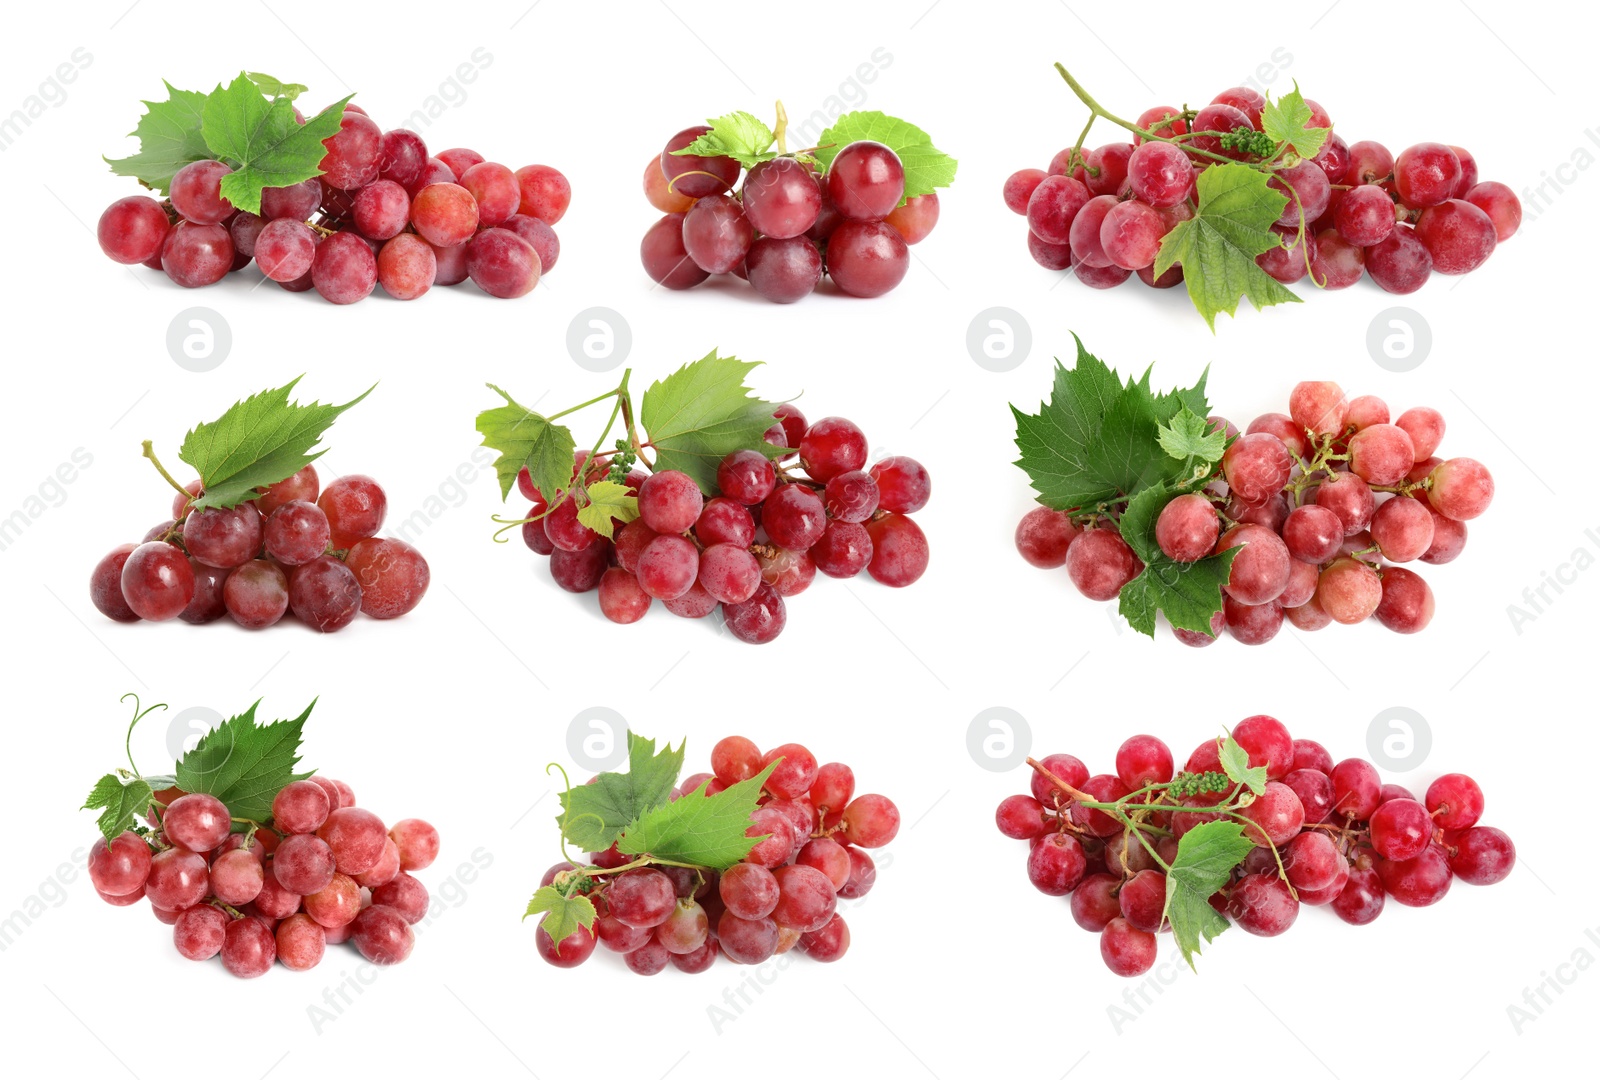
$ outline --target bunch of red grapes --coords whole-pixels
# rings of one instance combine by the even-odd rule
[[[1487,468],[1472,458],[1442,459],[1434,454],[1446,431],[1443,415],[1429,407],[1410,408],[1391,421],[1388,405],[1375,395],[1348,398],[1334,382],[1301,382],[1291,392],[1289,414],[1267,413],[1253,420],[1243,435],[1226,419],[1211,417],[1210,431],[1225,430],[1231,441],[1208,488],[1172,499],[1156,519],[1156,539],[1164,555],[1183,565],[1239,546],[1209,634],[1174,627],[1175,636],[1190,646],[1208,646],[1223,629],[1245,644],[1262,644],[1276,636],[1285,619],[1305,632],[1373,618],[1392,631],[1409,634],[1427,627],[1436,608],[1432,591],[1421,576],[1401,563],[1445,564],[1457,558],[1467,542],[1467,522],[1486,511],[1493,497],[1494,482]],[[1109,600],[1144,569],[1111,516],[1089,515],[1087,528],[1080,528],[1081,515],[1038,507],[1026,514],[1014,534],[1018,550],[1029,563],[1044,568],[1065,566],[1073,583],[1090,599]]]
[[[706,499],[694,479],[681,471],[629,471],[622,480],[637,493],[638,519],[618,527],[610,541],[577,520],[578,505],[568,496],[551,509],[525,469],[518,475],[521,493],[532,500],[521,534],[529,548],[550,558],[551,576],[563,589],[579,593],[597,589],[602,615],[625,625],[643,618],[656,599],[673,615],[697,620],[721,608],[724,625],[739,641],[760,645],[776,639],[787,623],[785,599],[807,590],[817,573],[847,579],[864,572],[891,588],[907,586],[921,577],[930,559],[926,535],[909,515],[925,506],[932,490],[928,470],[909,456],[889,456],[867,468],[868,444],[862,429],[847,419],[829,416],[809,426],[800,410],[783,403],[765,440],[773,446],[797,448],[780,460],[798,459],[804,475],[753,449],[730,453],[717,468],[718,494]],[[574,478],[611,467],[604,455],[592,463],[582,450],[576,455]]]
[[[110,841],[97,836],[87,864],[92,883],[103,900],[120,908],[147,898],[158,920],[173,927],[174,947],[187,959],[202,961],[219,955],[228,972],[244,979],[263,975],[276,961],[297,972],[313,968],[322,960],[326,946],[350,941],[368,962],[387,966],[407,959],[414,944],[413,926],[427,916],[428,889],[409,872],[429,867],[439,852],[439,832],[421,819],[404,819],[389,828],[371,811],[357,807],[349,785],[317,776],[289,783],[274,796],[271,821],[253,824],[247,833],[234,831],[228,808],[213,795],[169,789],[157,793],[147,837],[129,829]]]
[[[793,157],[781,156],[751,167],[737,195],[728,194],[740,181],[741,164],[729,156],[674,155],[711,129],[696,125],[673,136],[661,154],[648,162],[642,182],[647,200],[665,215],[647,231],[641,244],[641,258],[648,276],[672,290],[692,288],[715,274],[743,277],[764,299],[789,304],[813,292],[825,272],[844,294],[877,298],[900,284],[909,267],[908,245],[918,243],[933,230],[939,215],[938,196],[930,192],[904,201],[905,175],[901,160],[890,147],[866,139],[845,145],[823,175]]]
[[[1157,935],[1171,930],[1164,918],[1167,890],[1166,872],[1176,857],[1180,839],[1196,826],[1219,819],[1238,820],[1255,847],[1232,871],[1230,882],[1209,899],[1213,908],[1248,933],[1271,938],[1293,925],[1302,905],[1326,906],[1347,923],[1364,926],[1381,915],[1388,897],[1405,906],[1425,907],[1442,899],[1456,878],[1476,886],[1498,883],[1511,872],[1516,856],[1512,840],[1500,829],[1478,825],[1485,801],[1479,785],[1463,773],[1445,774],[1432,782],[1421,800],[1403,786],[1383,783],[1375,766],[1361,757],[1335,762],[1325,748],[1313,740],[1293,739],[1281,721],[1260,714],[1240,722],[1231,735],[1248,754],[1250,767],[1265,766],[1268,779],[1263,794],[1234,811],[1216,811],[1218,806],[1238,806],[1239,789],[1220,771],[1218,739],[1207,740],[1194,751],[1176,778],[1171,750],[1153,735],[1135,735],[1118,748],[1114,773],[1092,775],[1072,754],[1054,754],[1036,763],[1029,794],[1007,796],[995,813],[1002,834],[1029,842],[1028,875],[1035,887],[1050,896],[1069,896],[1073,921],[1101,937],[1101,954],[1110,971],[1132,977],[1150,970],[1157,956]],[[1125,807],[1124,821],[1082,802]]]
[[[1385,291],[1404,295],[1422,287],[1433,271],[1456,276],[1478,268],[1521,224],[1521,202],[1505,183],[1478,180],[1477,160],[1465,148],[1422,142],[1395,155],[1375,140],[1349,144],[1333,131],[1312,160],[1256,154],[1249,135],[1260,131],[1264,96],[1251,88],[1237,87],[1218,94],[1212,103],[1194,112],[1163,106],[1145,110],[1136,126],[1173,142],[1146,140],[1108,144],[1086,152],[1060,151],[1046,170],[1021,169],[1006,180],[1003,193],[1007,207],[1029,220],[1029,253],[1048,270],[1072,270],[1085,285],[1103,289],[1122,284],[1135,272],[1146,285],[1166,289],[1184,280],[1178,264],[1157,278],[1152,269],[1164,235],[1196,213],[1196,178],[1216,160],[1189,153],[1185,146],[1246,163],[1270,166],[1271,186],[1289,199],[1273,229],[1284,245],[1262,253],[1255,261],[1277,281],[1290,285],[1308,276],[1322,289],[1346,289],[1367,273]],[[1320,105],[1307,99],[1312,114],[1306,128],[1331,128],[1332,121]]]
[[[598,943],[623,956],[626,967],[640,975],[655,975],[670,965],[694,975],[709,969],[720,954],[735,964],[756,965],[796,947],[820,963],[839,960],[850,946],[850,932],[836,901],[863,898],[876,882],[876,866],[863,848],[878,848],[895,839],[901,816],[893,801],[879,794],[856,795],[853,770],[842,763],[820,764],[806,747],[791,742],[763,753],[747,738],[732,735],[718,742],[711,753],[712,772],[690,775],[673,794],[672,799],[709,796],[756,775],[774,761],[781,762],[766,781],[746,835],[761,838],[744,859],[725,870],[659,865],[632,865],[636,858],[611,849],[594,855],[588,868],[562,861],[546,871],[540,886],[566,882],[575,874],[588,874],[597,915],[593,928],[580,928],[558,943],[542,927],[536,932],[540,954],[553,965],[572,968],[588,959]]]
[[[560,246],[552,227],[567,210],[572,191],[565,176],[550,166],[530,165],[514,171],[467,148],[453,148],[431,157],[421,136],[405,128],[382,132],[358,105],[345,105],[340,131],[326,140],[320,175],[290,186],[263,189],[260,213],[239,212],[220,192],[221,180],[233,170],[216,159],[192,162],[175,173],[165,203],[146,196],[130,196],[114,202],[101,216],[97,234],[103,251],[118,263],[147,265],[187,288],[211,285],[254,261],[265,276],[293,293],[316,289],[329,302],[346,305],[366,298],[378,284],[394,299],[415,300],[435,285],[455,285],[470,277],[485,293],[506,299],[526,295],[555,264]]]
[[[233,508],[190,509],[191,502],[203,492],[197,479],[173,499],[172,517],[149,529],[140,545],[122,544],[103,557],[92,572],[90,591],[95,608],[116,622],[161,621],[176,618],[197,625],[229,615],[236,624],[251,630],[272,626],[289,613],[317,631],[330,632],[345,628],[359,612],[382,620],[406,615],[423,598],[430,581],[429,565],[418,550],[401,539],[376,537],[387,513],[385,491],[372,478],[357,474],[339,478],[320,491],[315,467],[309,466]]]

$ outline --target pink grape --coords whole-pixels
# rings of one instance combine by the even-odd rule
[[[1025,560],[1035,567],[1051,569],[1065,565],[1069,548],[1081,531],[1072,522],[1069,514],[1039,505],[1025,514],[1017,526],[1014,536],[1015,546]]]
[[[1414,407],[1404,412],[1393,422],[1408,434],[1412,441],[1414,461],[1420,463],[1433,455],[1442,439],[1446,428],[1444,417],[1436,410],[1426,407]]]
[[[1218,540],[1216,550],[1220,553],[1238,547],[1242,548],[1233,559],[1224,591],[1241,604],[1252,605],[1265,604],[1278,598],[1288,584],[1291,570],[1291,557],[1282,539],[1271,529],[1260,525],[1246,524],[1232,528]]]
[[[563,218],[570,204],[572,192],[570,182],[563,173],[551,166],[535,164],[521,167],[513,173],[519,187],[520,197],[517,213],[537,218],[554,227]]]
[[[1414,145],[1401,152],[1395,160],[1393,169],[1395,190],[1406,205],[1419,208],[1436,206],[1451,198],[1462,175],[1460,160],[1449,146],[1439,143],[1427,142]]]
[[[144,263],[159,257],[170,227],[166,213],[157,201],[146,196],[128,196],[114,202],[102,213],[97,225],[97,239],[103,251],[116,262],[130,265]]]
[[[1496,227],[1488,214],[1473,203],[1458,199],[1451,199],[1423,211],[1416,224],[1416,236],[1431,255],[1433,269],[1443,274],[1455,275],[1467,273],[1478,268],[1492,253],[1496,245]]]
[[[1459,197],[1483,211],[1491,220],[1495,228],[1496,240],[1502,242],[1514,235],[1520,226],[1522,215],[1521,204],[1514,192],[1504,184],[1492,181],[1487,181],[1473,186]]]
[[[1349,440],[1350,470],[1370,484],[1382,486],[1393,485],[1401,481],[1415,462],[1414,446],[1408,433],[1401,427],[1386,422],[1360,428]]]
[[[1345,535],[1351,536],[1362,531],[1369,525],[1375,509],[1375,499],[1370,485],[1355,474],[1335,472],[1316,488],[1315,504],[1331,511],[1343,522]]]
[[[1434,515],[1422,501],[1407,497],[1395,497],[1380,505],[1374,514],[1370,527],[1372,538],[1385,558],[1396,563],[1409,562],[1422,556],[1433,545]]]
[[[1161,142],[1144,142],[1135,149],[1128,161],[1128,178],[1134,193],[1139,199],[1153,207],[1160,208],[1176,205],[1186,199],[1194,181],[1194,172],[1188,156],[1176,144]]]
[[[936,225],[939,217],[940,205],[937,193],[929,192],[911,198],[889,213],[883,221],[899,233],[908,245],[915,245],[927,237]]]
[[[323,297],[333,303],[343,305],[360,301],[372,292],[377,282],[377,263],[375,254],[367,241],[352,231],[341,231],[325,238],[317,245],[311,267],[312,284]]]
[[[1091,269],[1112,267],[1112,259],[1103,247],[1102,230],[1107,216],[1121,202],[1113,195],[1101,195],[1089,200],[1073,218],[1070,229],[1070,244],[1073,256],[1085,267]]]
[[[865,220],[849,220],[840,225],[829,240],[826,258],[827,272],[839,289],[848,295],[863,298],[877,297],[894,289],[904,278],[909,268],[909,252],[905,241],[898,231],[881,221]]]
[[[235,251],[231,235],[225,227],[217,224],[198,224],[186,221],[180,221],[167,232],[160,254],[161,267],[173,282],[185,288],[203,287],[220,281],[233,267]]]
[[[122,896],[142,892],[150,872],[152,859],[150,849],[144,840],[132,831],[124,831],[112,840],[97,839],[90,850],[88,869],[91,880],[97,891],[107,896]]]
[[[1234,495],[1248,504],[1260,504],[1281,491],[1293,468],[1293,461],[1283,442],[1266,432],[1243,435],[1230,445],[1223,455],[1223,472]]]
[[[382,856],[387,832],[381,820],[370,811],[354,806],[342,806],[331,811],[328,817],[316,832],[316,836],[326,843],[333,856],[335,867],[339,873],[353,876],[365,872],[377,863]],[[304,896],[307,890],[299,890]]]
[[[510,229],[488,228],[476,234],[468,241],[466,255],[468,276],[485,292],[497,298],[508,299],[524,296],[538,285],[541,272],[540,259],[530,244]]]
[[[1365,250],[1365,267],[1376,283],[1388,293],[1407,294],[1415,291],[1425,284],[1433,269],[1433,257],[1410,226],[1397,225],[1392,233],[1378,244]]]
[[[1437,466],[1429,476],[1428,498],[1434,509],[1446,517],[1459,521],[1466,521],[1478,517],[1488,509],[1494,493],[1494,482],[1488,470],[1474,459],[1462,457],[1451,459]]]
[[[925,534],[911,518],[898,514],[890,514],[872,521],[865,527],[871,542],[871,554],[867,569],[870,575],[879,583],[897,588],[909,585],[918,580],[926,570],[929,562],[929,547]]]
[[[1029,202],[1033,193],[1046,177],[1044,170],[1028,168],[1019,170],[1009,176],[1003,186],[1003,199],[1008,209],[1017,214],[1026,216]]]
[[[1399,633],[1414,633],[1426,627],[1433,617],[1435,602],[1430,588],[1418,574],[1401,567],[1386,567],[1382,574],[1382,597],[1373,616],[1389,630]]]
[[[880,143],[863,140],[848,144],[836,154],[827,171],[828,193],[833,204],[846,219],[860,222],[875,221],[886,217],[900,202],[904,193],[905,173],[899,157],[888,147]]]
[[[177,214],[186,221],[200,225],[214,225],[223,223],[233,215],[235,208],[220,192],[221,180],[233,172],[232,168],[217,160],[199,160],[185,165],[173,176],[169,188],[169,197]]]
[[[362,956],[370,962],[381,966],[401,962],[409,956],[414,944],[414,933],[410,925],[392,908],[379,904],[375,904],[362,910],[352,924],[353,930],[350,940],[354,942]],[[592,952],[593,935],[590,931],[579,930],[588,938]]]
[[[1068,176],[1050,176],[1035,185],[1024,210],[1027,217],[1031,235],[1046,243],[1057,245],[1069,244],[1073,221],[1091,198],[1085,185]]]
[[[1113,265],[1129,270],[1135,270],[1150,266],[1158,254],[1162,237],[1167,230],[1164,221],[1156,211],[1146,204],[1137,200],[1119,202],[1108,210],[1102,221],[1099,240],[1101,249]]]
[[[1314,282],[1321,288],[1332,291],[1347,288],[1359,280],[1365,270],[1365,257],[1363,249],[1345,240],[1336,230],[1329,228],[1318,233],[1311,247],[1311,263],[1310,274]]]
[[[1215,547],[1221,523],[1214,506],[1202,495],[1192,493],[1181,495],[1167,503],[1158,516],[1156,524],[1156,539],[1164,554],[1178,562],[1194,562],[1210,554]]]
[[[1316,598],[1319,605],[1337,622],[1344,624],[1359,623],[1373,614],[1382,599],[1382,584],[1377,572],[1367,565],[1351,558],[1340,558],[1322,572],[1317,589]]]
[[[1113,599],[1124,586],[1143,570],[1140,562],[1120,535],[1112,528],[1094,528],[1085,531],[1072,541],[1067,553],[1066,566],[1073,584],[1088,598],[1103,601]]]

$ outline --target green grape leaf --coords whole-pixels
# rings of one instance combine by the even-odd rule
[[[534,485],[547,500],[552,500],[571,485],[576,444],[570,430],[519,404],[495,384],[489,383],[488,387],[501,396],[507,404],[480,413],[476,420],[476,430],[483,436],[482,445],[501,452],[495,463],[503,500],[507,497],[523,466],[529,469]]]
[[[176,776],[171,774],[161,774],[159,775],[148,775],[143,777],[155,793],[167,790],[176,786]]]
[[[185,791],[209,793],[227,805],[233,817],[264,821],[271,817],[273,796],[292,780],[303,778],[310,773],[296,773],[303,727],[315,704],[313,700],[297,718],[261,724],[255,720],[259,700],[241,715],[234,716],[206,734],[176,765],[176,785]]]
[[[659,859],[708,867],[721,872],[743,859],[763,836],[746,836],[764,783],[779,763],[772,762],[757,775],[734,784],[714,795],[706,795],[708,780],[698,790],[656,808],[628,826],[618,842],[618,852],[633,855],[649,855]]]
[[[102,809],[96,823],[108,843],[135,825],[135,816],[145,814],[153,794],[152,785],[141,777],[123,777],[109,772],[94,785],[81,809]]]
[[[717,494],[716,471],[723,458],[736,450],[755,449],[775,459],[785,452],[765,442],[763,435],[776,421],[774,404],[752,396],[743,379],[759,364],[712,352],[651,385],[642,397],[640,419],[656,452],[655,471],[680,470],[692,477],[707,496]]]
[[[905,173],[905,189],[901,204],[910,199],[952,185],[957,172],[957,160],[934,147],[930,135],[915,125],[877,111],[858,111],[842,115],[819,136],[815,157],[824,168],[829,167],[839,151],[852,142],[864,140],[876,141],[887,146],[899,156]]]
[[[1179,563],[1162,553],[1155,535],[1156,521],[1165,505],[1211,471],[1208,465],[1195,470],[1200,476],[1187,484],[1157,485],[1145,488],[1129,501],[1118,524],[1123,538],[1145,564],[1145,569],[1119,592],[1119,611],[1135,630],[1153,638],[1158,611],[1174,626],[1200,633],[1211,634],[1210,621],[1222,608],[1221,586],[1227,582],[1238,547],[1191,563]]]
[[[246,72],[245,74],[256,86],[262,94],[268,97],[282,97],[292,102],[310,88],[302,84],[283,82],[272,76],[257,72]]]
[[[146,187],[161,193],[166,193],[176,172],[186,165],[212,156],[201,133],[202,117],[207,97],[204,93],[177,89],[164,81],[169,99],[161,102],[145,101],[146,112],[139,120],[131,136],[139,139],[140,148],[137,153],[121,159],[105,158],[114,174],[135,178]]]
[[[1300,92],[1296,81],[1293,90],[1274,101],[1268,94],[1261,113],[1261,131],[1278,143],[1288,143],[1297,155],[1308,160],[1315,157],[1322,148],[1332,128],[1309,128],[1305,126],[1312,117],[1312,112]]]
[[[186,434],[178,456],[197,471],[203,484],[203,495],[192,502],[191,508],[233,507],[256,496],[256,490],[286,479],[320,456],[325,451],[310,452],[337,417],[366,397],[371,388],[344,405],[290,403],[289,396],[299,377],[282,387],[267,390],[235,403],[218,420],[196,426]]]
[[[1156,562],[1148,562],[1142,572],[1123,587],[1119,594],[1119,612],[1135,630],[1153,638],[1158,610],[1175,627],[1211,635],[1210,620],[1221,607],[1221,587],[1228,579],[1230,566],[1238,548],[1192,563],[1179,563],[1162,556]]]
[[[1169,456],[1181,461],[1192,459],[1213,464],[1221,460],[1227,441],[1226,431],[1222,427],[1208,433],[1208,420],[1185,407],[1169,421],[1158,428],[1157,439],[1162,448]]]
[[[1209,899],[1229,881],[1232,869],[1256,846],[1243,833],[1242,825],[1232,821],[1215,821],[1196,826],[1182,837],[1168,874],[1164,916],[1170,923],[1173,935],[1186,962],[1194,970],[1194,956],[1199,952],[1202,940],[1211,942],[1230,925],[1226,919],[1210,906]]]
[[[578,510],[577,516],[580,523],[609,539],[613,537],[614,520],[626,524],[638,518],[639,512],[637,497],[631,487],[608,480],[604,480],[590,485],[585,493],[589,502]]]
[[[627,827],[652,810],[667,803],[683,764],[684,743],[674,749],[668,744],[657,754],[654,740],[641,737],[629,731],[629,769],[627,773],[603,772],[591,783],[571,789],[561,795],[562,814],[557,819],[566,840],[585,851],[598,852],[609,848]]]
[[[774,132],[762,121],[748,112],[736,111],[722,117],[706,120],[711,130],[698,136],[691,144],[672,153],[677,156],[727,156],[736,160],[747,169],[763,161],[770,160],[778,156],[771,148],[776,139]]]
[[[523,920],[535,914],[544,914],[540,926],[556,944],[558,953],[560,944],[580,928],[593,928],[596,918],[596,910],[592,901],[585,895],[566,896],[553,886],[542,886],[531,898],[524,915]]]
[[[1255,795],[1259,796],[1264,792],[1267,779],[1267,770],[1265,766],[1249,767],[1249,754],[1230,736],[1223,739],[1219,752],[1219,760],[1225,774],[1236,784],[1244,785]]]
[[[202,133],[211,154],[235,167],[221,182],[221,194],[239,210],[255,213],[260,211],[262,188],[292,185],[321,174],[320,165],[327,151],[322,141],[339,132],[344,106],[353,95],[349,95],[299,124],[289,98],[267,99],[252,79],[243,73],[226,87],[212,93],[207,99],[202,118]]]
[[[1248,299],[1258,310],[1271,305],[1300,302],[1299,297],[1265,272],[1255,261],[1259,254],[1283,244],[1271,230],[1289,199],[1269,186],[1268,174],[1241,163],[1211,165],[1197,177],[1199,204],[1195,216],[1176,225],[1162,240],[1153,271],[1158,276],[1175,264],[1182,264],[1185,284],[1192,302],[1215,333],[1215,317],[1220,313],[1235,314],[1241,297]]]
[[[1123,382],[1105,362],[1090,354],[1077,339],[1077,359],[1070,370],[1057,362],[1051,398],[1034,415],[1012,408],[1017,427],[1016,442],[1021,455],[1016,464],[1027,473],[1042,505],[1071,512],[1184,477],[1184,463],[1167,455],[1159,440],[1159,429],[1185,409],[1202,416],[1208,412],[1204,375],[1194,387],[1157,395],[1151,391],[1149,370],[1137,381]]]

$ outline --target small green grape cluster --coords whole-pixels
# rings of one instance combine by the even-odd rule
[[[616,453],[611,459],[607,479],[612,482],[620,484],[625,482],[633,467],[637,461],[637,457],[630,444],[625,439],[617,439],[615,443]]]
[[[1265,133],[1241,126],[1237,130],[1223,134],[1220,139],[1220,144],[1223,149],[1241,151],[1260,158],[1269,158],[1276,152],[1276,145],[1273,139]]]
[[[1233,783],[1224,773],[1212,771],[1198,773],[1181,773],[1175,776],[1168,789],[1168,794],[1176,798],[1189,797],[1202,794],[1226,792],[1233,787]]]

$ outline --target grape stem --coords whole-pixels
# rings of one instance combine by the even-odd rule
[[[164,703],[158,703],[146,708],[141,709],[141,701],[136,693],[130,692],[125,694],[118,700],[123,703],[131,696],[134,701],[134,715],[127,729],[125,736],[125,752],[134,777],[143,779],[131,753],[131,737],[134,729],[143,717],[158,709],[165,709],[169,707]]]
[[[1269,842],[1264,846],[1272,852],[1278,871],[1279,876],[1289,890],[1291,895],[1298,901],[1298,892],[1288,878],[1281,854],[1276,845],[1270,842],[1270,837],[1261,825],[1234,811],[1227,811],[1226,816],[1243,824],[1248,836],[1249,830],[1253,829]]]
[[[640,439],[634,418],[634,409],[629,386],[632,370],[628,367],[616,387],[586,401],[554,413],[543,419],[549,423],[608,400],[613,401],[613,409],[600,434],[572,481],[548,501],[544,511],[535,515],[514,519],[493,515],[491,520],[501,527],[492,535],[495,543],[506,543],[505,534],[514,528],[541,520],[553,512],[567,499],[577,497],[599,473],[602,466],[609,468],[614,452],[601,453],[600,449],[620,416],[625,426],[626,442],[619,440],[617,453],[630,453],[654,472],[654,462],[643,453],[651,444]]]
[[[1145,129],[1108,111],[1058,62],[1054,67],[1082,103],[1090,109],[1090,117],[1073,150],[1067,169],[1069,176],[1076,162],[1082,161],[1081,148],[1096,118],[1103,118],[1147,141],[1160,141],[1180,146],[1187,154],[1224,164],[1243,164],[1270,175],[1306,159],[1294,152],[1287,141],[1276,143],[1271,154],[1256,162],[1239,161],[1227,156],[1193,146],[1194,131],[1171,136],[1158,134],[1155,129]],[[1280,181],[1300,210],[1296,233],[1311,280],[1319,287],[1324,287],[1326,280],[1317,281],[1307,240],[1307,221],[1302,200],[1293,185]],[[1198,115],[1186,108],[1180,116],[1187,121]],[[1170,117],[1159,126],[1170,126]]]
[[[606,868],[590,865],[576,865],[573,870],[562,872],[567,876],[565,880],[570,880],[579,876],[592,878],[621,873],[626,871],[655,865],[691,869],[702,872],[712,868],[698,864],[663,859],[648,855],[640,855],[628,863],[612,868]]]
[[[1350,454],[1337,454],[1333,452],[1335,439],[1330,433],[1317,437],[1316,452],[1309,461],[1296,455],[1296,462],[1301,470],[1301,475],[1285,484],[1283,491],[1295,506],[1301,505],[1304,491],[1311,486],[1320,483],[1333,473],[1328,467],[1331,462],[1348,461]],[[1417,492],[1430,490],[1432,486],[1431,476],[1426,476],[1416,481],[1392,485],[1369,485],[1373,491],[1418,498]],[[1339,436],[1346,440],[1357,431],[1354,427],[1347,427]]]
[[[677,180],[695,176],[703,176],[708,177],[719,182],[723,182],[721,177],[715,174],[705,170],[691,170],[680,174],[672,179],[668,183],[668,191],[676,195],[675,186]]]
[[[192,501],[195,497],[185,486],[181,484],[171,475],[158,458],[153,449],[153,443],[150,439],[142,442],[142,455],[152,461],[153,465],[165,480],[188,501]]]
[[[1169,873],[1171,866],[1162,859],[1149,840],[1149,836],[1170,836],[1172,831],[1149,824],[1143,819],[1145,814],[1160,810],[1200,814],[1214,814],[1234,818],[1259,831],[1262,827],[1237,812],[1255,800],[1242,784],[1236,784],[1226,797],[1214,805],[1203,808],[1185,806],[1166,794],[1177,784],[1176,780],[1163,783],[1153,782],[1112,802],[1095,800],[1044,768],[1041,763],[1030,757],[1026,763],[1057,788],[1070,796],[1084,808],[1102,811],[1117,820],[1123,827],[1124,838],[1130,835],[1136,838],[1155,862]],[[1149,797],[1158,793],[1164,798],[1153,800]],[[1061,812],[1060,821],[1067,822],[1067,815]],[[1126,846],[1122,855],[1126,871]],[[1279,858],[1280,876],[1285,873]]]
[[[1059,61],[1054,67],[1083,104],[1091,110],[1090,126],[1096,117],[1102,118],[1135,134],[1148,141],[1157,141],[1182,144],[1184,140],[1159,134],[1152,130],[1145,129],[1108,111],[1096,101]],[[1185,152],[1225,163],[1235,163],[1234,159],[1189,145],[1184,145]],[[1087,125],[1077,143],[1080,148],[1089,131]],[[1075,147],[1074,158],[1078,154]]]
[[[550,415],[546,420],[552,422],[556,420],[626,392],[626,378],[632,369],[626,369],[624,375],[624,382],[617,387],[580,404],[573,406]]]
[[[1152,803],[1144,801],[1146,796],[1169,790],[1174,783],[1151,783],[1112,802],[1099,801],[1074,787],[1044,768],[1041,763],[1030,757],[1025,762],[1052,784],[1086,809],[1101,810],[1119,819],[1125,826],[1158,836],[1170,835],[1169,830],[1150,824],[1137,816],[1143,812],[1182,805],[1177,803]],[[1184,807],[1186,811],[1198,813],[1217,813],[1228,807],[1220,805],[1203,810]],[[1240,788],[1236,787],[1230,798],[1238,795]],[[1139,808],[1134,810],[1129,809],[1130,804]]]
[[[1098,177],[1100,171],[1097,167],[1091,168],[1087,163],[1082,153],[1082,147],[1098,115],[1092,111],[1075,144],[1066,166],[1068,176],[1080,163],[1085,170],[1085,174],[1092,174]]]

